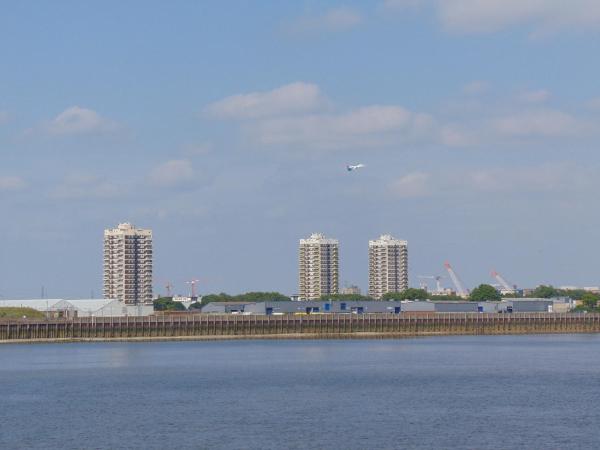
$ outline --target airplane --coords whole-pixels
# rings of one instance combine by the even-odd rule
[[[361,163],[360,164],[352,165],[348,165],[346,166],[346,170],[349,172],[365,167],[365,165]]]

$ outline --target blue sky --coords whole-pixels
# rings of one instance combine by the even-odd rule
[[[42,284],[51,297],[100,295],[102,230],[125,220],[154,230],[156,291],[170,280],[178,293],[186,293],[185,279],[200,278],[200,292],[266,290],[297,291],[297,239],[318,231],[341,240],[341,282],[367,286],[367,242],[385,232],[409,241],[411,284],[418,284],[417,276],[441,274],[444,260],[450,261],[468,286],[488,281],[493,268],[518,285],[600,285],[596,260],[600,214],[595,203],[599,189],[600,99],[600,5],[594,0],[383,0],[379,1],[207,2],[3,2],[0,17],[0,262],[0,295],[7,297],[38,297]],[[345,164],[366,163],[362,171],[345,173]]]

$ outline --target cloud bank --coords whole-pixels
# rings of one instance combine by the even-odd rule
[[[578,31],[600,31],[600,2],[595,0],[435,0],[385,0],[382,4],[384,8],[390,11],[402,11],[409,7],[423,7],[428,10],[433,10],[443,28],[450,32],[472,34],[481,34],[492,33],[513,27],[524,27],[532,31],[533,35],[541,35],[565,30]]]
[[[326,11],[318,15],[302,17],[295,20],[285,27],[288,32],[292,34],[302,34],[304,35],[316,33],[331,32],[339,32],[348,30],[360,25],[363,20],[362,16],[357,10],[347,7],[338,7]]]
[[[20,190],[26,187],[26,183],[21,177],[17,176],[0,176],[0,191],[15,191]]]
[[[233,95],[208,105],[205,109],[205,113],[212,117],[223,119],[243,119],[268,117],[314,111],[326,105],[326,100],[322,95],[318,86],[314,84],[302,82],[296,82],[268,91]]]
[[[117,123],[98,114],[96,111],[78,106],[71,106],[56,116],[56,117],[42,125],[42,130],[51,135],[61,136],[72,135],[91,134],[111,132],[118,129]]]
[[[318,150],[347,150],[359,148],[397,148],[405,144],[425,146],[468,147],[490,145],[508,141],[512,143],[568,137],[580,140],[595,134],[591,118],[542,105],[551,95],[547,90],[532,90],[503,98],[495,104],[492,97],[475,109],[466,108],[460,117],[439,112],[418,112],[401,105],[369,105],[340,110],[322,94],[321,89],[313,84],[297,82],[268,91],[232,95],[209,105],[204,109],[210,117],[225,120],[235,120],[245,139],[261,147],[297,147],[305,151]],[[479,100],[474,98],[489,88],[488,82],[478,81],[463,87],[463,93],[468,94],[467,104]]]

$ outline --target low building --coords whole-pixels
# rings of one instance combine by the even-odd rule
[[[0,307],[7,307],[30,308],[44,313],[47,317],[58,318],[126,316],[146,316],[153,313],[153,306],[145,304],[128,304],[122,301],[111,299],[38,299],[18,300],[0,299]]]
[[[424,301],[402,301],[402,312],[427,313],[425,312],[436,313],[474,313],[481,312],[478,307],[479,304],[475,302],[463,301],[431,301],[428,300]]]
[[[326,314],[330,313],[345,314],[366,314],[371,313],[386,314],[413,313],[417,314],[434,313],[494,313],[543,312],[548,313],[567,312],[574,308],[574,304],[569,298],[545,299],[526,299],[516,298],[493,302],[447,301],[432,301],[428,300],[418,301],[407,300],[401,301],[301,301],[231,302],[216,302],[210,303],[202,308],[202,313],[215,314],[277,315],[290,314]]]
[[[499,311],[499,306],[501,302],[487,301],[483,301],[485,302],[479,302],[478,305],[478,312],[483,313],[498,313]]]
[[[231,302],[212,302],[202,307],[201,312],[207,314],[239,314],[244,313],[247,306],[256,304],[252,302],[237,302],[233,301]]]
[[[429,301],[416,301],[406,300],[401,302],[401,312],[418,312],[420,313],[427,312],[435,313],[435,302]]]
[[[298,302],[281,301],[277,302],[262,302],[247,305],[244,312],[247,314],[262,314],[269,315],[294,314],[346,313],[351,314],[382,313],[395,313],[397,314],[401,312],[401,302],[397,301],[308,301]]]
[[[519,298],[507,298],[498,303],[498,312],[505,313],[535,312],[548,312],[550,313],[554,312],[554,300],[550,299],[545,299],[529,298],[525,299]]]
[[[186,309],[189,309],[190,305],[198,301],[201,301],[201,296],[200,298],[196,296],[179,296],[177,295],[172,297],[172,301],[175,302],[182,304]]]
[[[587,292],[590,292],[595,294],[599,294],[600,292],[600,286],[585,286],[587,287],[583,287],[583,290]]]
[[[477,302],[463,301],[434,301],[435,307],[435,312],[442,313],[474,313],[481,312],[479,308],[479,304]]]
[[[347,295],[361,295],[361,290],[358,286],[354,285],[349,285],[351,286],[344,287],[340,289],[340,294]]]

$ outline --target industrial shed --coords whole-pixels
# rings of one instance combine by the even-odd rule
[[[431,312],[431,313],[435,312],[435,302],[427,301],[418,301],[406,300],[401,302],[401,311],[404,312]]]
[[[418,313],[501,313],[524,312],[567,312],[570,303],[554,299],[522,299],[505,299],[499,302],[442,301],[413,301],[409,300],[399,301],[284,301],[258,302],[216,302],[210,303],[202,308],[202,313],[223,314],[245,314],[268,315],[297,314],[326,314],[331,313],[346,314],[362,314],[377,313],[381,314]]]
[[[244,314],[262,314],[267,315],[290,314],[304,314],[337,313],[359,314],[368,313],[387,313],[392,314],[401,312],[401,302],[395,301],[333,301],[329,302],[325,301],[279,301],[275,302],[262,302],[246,304],[243,311]],[[204,308],[201,312],[205,312]],[[205,307],[212,305],[212,303]]]
[[[110,299],[39,299],[17,300],[0,299],[0,307],[16,307],[31,308],[44,313],[49,317],[57,318],[88,317],[144,316],[149,315],[153,313],[153,305],[134,305],[126,304],[118,300]]]
[[[211,314],[240,314],[246,312],[246,308],[251,305],[256,304],[252,302],[211,302],[204,306],[201,310],[202,313]]]
[[[553,312],[554,301],[551,299],[506,299],[499,303],[499,312],[507,313],[530,312]]]
[[[455,313],[459,312],[464,313],[475,313],[480,312],[479,305],[477,302],[461,301],[440,301],[434,302],[435,308],[435,312],[444,313]]]

